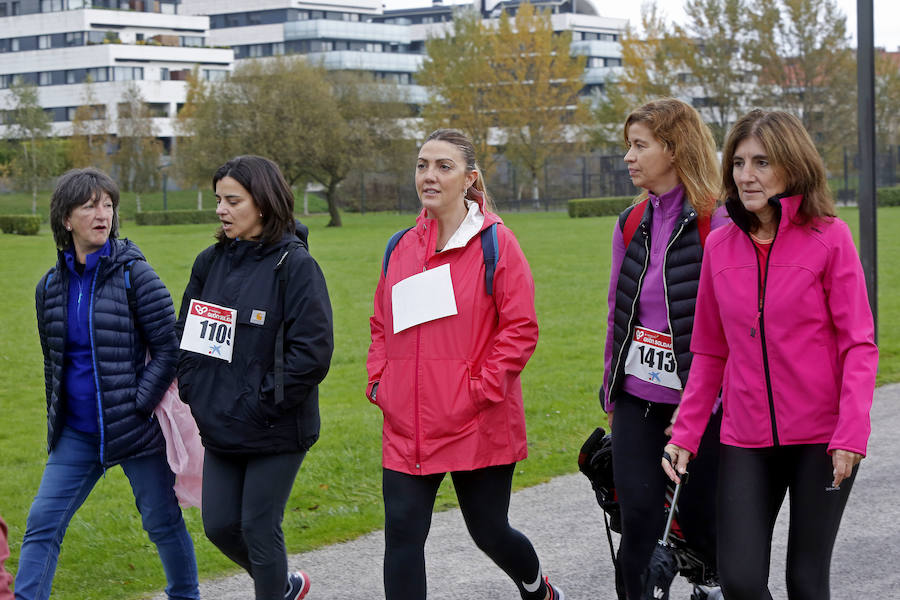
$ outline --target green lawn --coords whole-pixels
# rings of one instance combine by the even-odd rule
[[[344,214],[344,228],[326,228],[327,216],[317,215],[304,220],[310,228],[310,248],[325,272],[334,309],[336,349],[331,370],[321,390],[322,436],[305,461],[289,502],[284,526],[289,551],[296,552],[352,538],[383,525],[380,491],[380,412],[363,397],[371,302],[385,242],[391,233],[412,222],[412,215]],[[605,419],[596,397],[601,378],[610,239],[614,218],[570,219],[563,213],[506,214],[530,262],[537,286],[537,309],[542,333],[537,350],[523,375],[530,455],[517,469],[516,487],[528,486],[576,469],[576,453],[587,434]],[[26,515],[43,468],[46,427],[40,350],[35,328],[33,286],[54,260],[53,241],[46,226],[38,237],[0,235],[2,279],[8,287],[0,320],[0,447],[4,475],[0,480],[0,512],[9,523],[12,551],[9,566],[14,573]],[[53,591],[56,600],[140,598],[162,590],[166,584],[153,546],[143,533],[128,485],[120,469],[110,469],[73,520],[65,540]],[[900,207],[879,210],[880,301],[881,383],[900,381],[900,335],[894,334],[900,323],[900,268],[890,258],[900,252]],[[137,241],[178,302],[195,255],[212,241],[212,226],[138,227],[126,221],[120,234]],[[184,512],[197,547],[201,576],[206,578],[236,571],[204,537],[197,508]],[[436,503],[441,509],[455,505],[455,499],[447,481]],[[855,228],[858,215],[854,209],[840,212]]]

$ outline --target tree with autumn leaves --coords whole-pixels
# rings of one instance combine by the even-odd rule
[[[589,111],[578,96],[583,85],[584,57],[570,54],[571,32],[554,33],[549,13],[525,3],[518,5],[514,17],[505,11],[497,22],[487,22],[475,11],[462,12],[455,17],[452,32],[448,30],[426,42],[427,57],[417,76],[417,81],[431,91],[431,99],[422,110],[426,130],[449,126],[462,130],[473,140],[483,170],[489,180],[497,154],[501,152],[528,175],[532,198],[537,201],[545,164],[552,157],[572,151],[579,141],[581,133],[590,121]]]
[[[856,136],[856,85],[855,54],[849,43],[845,17],[838,9],[835,0],[772,0],[764,3],[745,0],[685,0],[686,25],[670,26],[652,2],[643,6],[643,37],[630,30],[622,37],[623,75],[607,83],[607,92],[595,113],[598,124],[595,136],[597,144],[621,140],[620,127],[628,112],[652,98],[667,95],[691,100],[710,125],[719,144],[736,118],[755,107],[790,111],[800,117],[826,161],[834,166],[842,147]],[[886,96],[878,99],[882,114],[897,114],[896,100]],[[889,89],[890,78],[882,76],[884,89]]]

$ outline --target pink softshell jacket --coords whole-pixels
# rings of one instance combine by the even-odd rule
[[[525,421],[520,373],[536,347],[538,332],[534,303],[534,285],[529,266],[512,232],[492,212],[486,212],[482,229],[497,223],[499,258],[495,273],[492,296],[485,292],[484,261],[479,234],[470,238],[465,246],[436,253],[437,222],[420,213],[415,227],[403,236],[391,255],[386,276],[380,276],[374,298],[374,315],[370,318],[371,340],[367,361],[368,385],[366,393],[370,400],[373,384],[378,383],[376,402],[383,412],[383,467],[413,475],[475,469],[520,461],[527,456]],[[458,314],[419,324],[394,334],[392,315],[392,286],[413,275],[449,263]]]
[[[770,250],[764,296],[760,298],[756,250],[747,233],[732,223],[710,233],[703,260],[691,346],[693,362],[671,442],[695,454],[721,385],[724,409],[721,443],[746,448],[758,448],[779,445],[827,443],[829,452],[837,448],[865,455],[870,429],[869,411],[873,400],[878,353],[862,267],[847,224],[836,218],[817,220],[801,226],[795,220],[802,196],[783,198],[781,220]]]

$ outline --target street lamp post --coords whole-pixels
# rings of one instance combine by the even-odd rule
[[[866,280],[869,300],[875,322],[876,340],[877,336],[877,278],[876,225],[877,221],[876,182],[875,94],[874,53],[874,21],[873,0],[857,0],[858,80],[858,114],[859,170],[858,199],[860,226],[860,256]]]

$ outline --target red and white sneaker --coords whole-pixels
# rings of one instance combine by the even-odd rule
[[[549,582],[549,578],[545,576],[545,580],[547,587],[549,591],[549,600],[565,600],[565,595],[562,590],[556,587]]]
[[[310,580],[308,575],[302,571],[296,571],[288,575],[288,588],[284,596],[285,600],[302,600],[307,594],[310,588]]]

